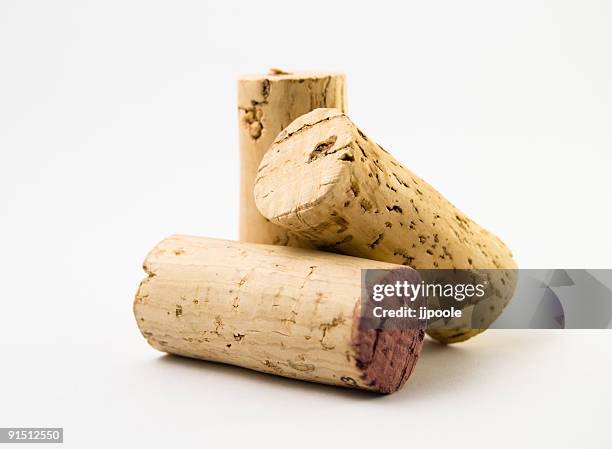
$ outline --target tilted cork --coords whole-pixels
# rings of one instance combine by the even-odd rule
[[[430,330],[428,334],[444,343],[463,341],[487,328],[497,317],[512,297],[516,281],[513,270],[516,266],[510,250],[500,239],[470,219],[427,183],[400,164],[394,157],[370,139],[341,111],[333,109],[318,109],[298,118],[280,133],[260,164],[254,189],[255,203],[264,217],[318,248],[349,255],[405,265],[419,269],[448,269],[487,270],[482,276],[486,277],[493,293],[485,301],[473,306],[463,318],[448,323],[445,329]]]

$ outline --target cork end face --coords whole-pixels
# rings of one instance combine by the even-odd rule
[[[407,381],[417,363],[425,333],[426,322],[419,319],[413,319],[409,325],[403,320],[394,320],[386,318],[374,319],[373,308],[380,305],[371,299],[364,301],[363,297],[360,305],[356,308],[354,318],[357,330],[354,334],[353,341],[357,366],[362,371],[361,379],[364,384],[375,391],[386,394],[392,393],[400,389]],[[380,282],[391,285],[397,281],[414,283],[420,280],[420,275],[416,270],[405,267],[375,274],[370,279],[366,274],[365,283]],[[395,307],[399,307],[404,301],[394,296],[386,299],[391,302],[395,301]]]
[[[391,330],[385,330],[361,329],[355,340],[355,344],[357,355],[357,365],[362,371],[362,381],[375,391],[385,394],[390,394],[396,392],[405,384],[412,372],[417,362],[425,332],[419,329]]]
[[[340,117],[344,117],[348,122],[348,117],[338,109],[330,108],[318,108],[299,117],[289,124],[285,129],[280,132],[274,141],[274,144],[280,143],[300,132],[307,130],[313,126],[323,124],[328,121]]]
[[[295,221],[296,217],[324,200],[333,201],[335,191],[339,196],[350,187],[350,164],[354,159],[354,127],[348,118],[341,112],[335,109],[317,109],[298,118],[283,130],[263,158],[256,177],[254,192],[256,206],[264,217],[282,226],[286,220]]]

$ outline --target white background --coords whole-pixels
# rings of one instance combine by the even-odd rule
[[[602,1],[524,1],[336,2],[332,1],[280,2],[24,1],[0,0],[0,426],[64,426],[67,447],[383,447],[394,442],[402,447],[610,447],[612,333],[608,331],[490,331],[464,344],[446,348],[427,341],[413,377],[399,394],[383,397],[277,378],[230,367],[160,355],[138,333],[131,311],[133,296],[143,273],[139,265],[149,249],[166,235],[181,233],[236,239],[238,208],[238,163],[236,79],[242,73],[264,72],[271,68],[344,71],[347,75],[350,118],[412,170],[432,184],[471,217],[504,238],[524,268],[611,268],[612,216],[610,212],[612,131],[612,2]]]

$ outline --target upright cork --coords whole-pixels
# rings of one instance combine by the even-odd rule
[[[263,156],[273,142],[278,133],[298,117],[317,108],[334,108],[346,112],[345,79],[344,74],[318,72],[314,73],[302,72],[289,73],[273,68],[268,75],[244,76],[238,82],[238,100],[241,179],[239,240],[250,242],[281,245],[308,246],[291,236],[287,230],[270,223],[259,212],[254,204],[253,189],[257,170]]]
[[[431,336],[445,343],[463,341],[487,328],[497,317],[512,297],[515,285],[516,265],[508,248],[501,240],[466,216],[430,185],[404,167],[390,154],[369,138],[342,112],[331,109],[318,109],[300,117],[279,134],[260,166],[254,193],[258,208],[271,222],[284,228],[318,248],[354,256],[406,265],[418,269],[450,269],[487,270],[479,275],[486,276],[494,294],[473,307],[472,313],[442,329],[427,331]]]

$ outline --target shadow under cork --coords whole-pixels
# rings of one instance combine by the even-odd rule
[[[179,356],[171,354],[164,354],[155,361],[165,369],[166,368],[174,370],[207,373],[207,380],[202,381],[209,381],[215,377],[225,377],[224,381],[236,382],[241,384],[250,383],[255,389],[264,386],[270,386],[271,388],[307,392],[308,394],[323,395],[327,397],[332,396],[352,401],[364,401],[373,400],[384,396],[374,392],[299,380],[260,372],[237,366]]]
[[[555,331],[495,330],[490,329],[465,342],[454,344],[444,345],[428,337],[424,340],[421,353],[413,373],[402,389],[392,396],[393,400],[411,402],[409,401],[427,400],[440,395],[446,395],[459,390],[480,385],[487,379],[478,374],[488,372],[491,366],[508,363],[508,376],[517,359],[527,352],[536,351],[543,351],[555,345]]]
[[[167,354],[156,359],[155,363],[164,368],[179,372],[179,376],[189,373],[203,374],[203,382],[215,382],[217,378],[223,378],[223,382],[232,381],[242,384],[251,383],[253,388],[268,387],[293,392],[306,392],[311,395],[330,396],[353,402],[388,401],[407,404],[421,400],[427,400],[440,395],[448,395],[455,391],[483,383],[483,377],[478,375],[479,372],[486,372],[490,366],[502,363],[512,364],[518,355],[527,351],[541,351],[554,344],[555,335],[552,331],[527,332],[519,330],[510,331],[490,330],[463,343],[448,345],[441,344],[428,337],[425,338],[420,356],[412,374],[405,385],[398,392],[388,395],[384,395],[374,392],[303,381],[260,372],[236,366]]]

